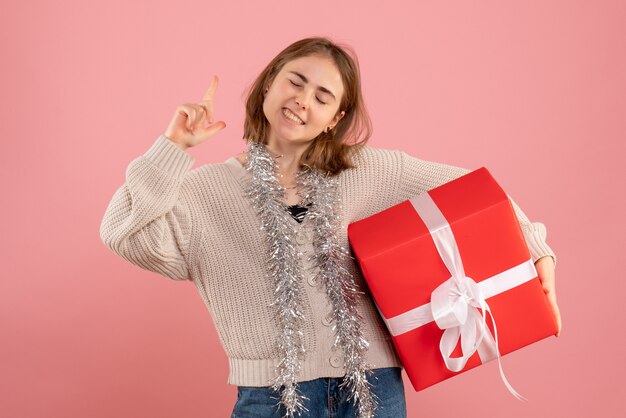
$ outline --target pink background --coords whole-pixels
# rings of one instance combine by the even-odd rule
[[[309,2],[108,1],[10,2],[3,6],[0,29],[2,43],[1,112],[2,217],[0,311],[0,410],[3,417],[228,417],[236,400],[236,387],[227,385],[227,363],[209,315],[192,283],[177,283],[131,265],[105,248],[99,237],[99,223],[112,194],[123,181],[127,163],[144,152],[164,130],[177,104],[199,100],[214,73],[222,78],[216,97],[216,118],[225,120],[228,128],[190,152],[200,164],[220,162],[242,149],[243,91],[275,54],[294,40],[313,35],[325,35],[353,46],[360,57],[365,97],[374,122],[373,146],[404,150],[417,157],[472,168],[486,166],[532,220],[546,223],[549,242],[559,257],[557,276],[558,299],[564,322],[563,333],[506,356],[502,361],[509,380],[531,402],[521,403],[506,392],[495,361],[416,394],[405,377],[409,417],[465,416],[554,417],[624,416],[624,274],[617,261],[624,259],[624,152],[626,104],[626,5],[620,1],[489,1],[404,3],[351,1]]]

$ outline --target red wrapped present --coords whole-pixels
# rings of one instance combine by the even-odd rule
[[[425,193],[348,226],[348,235],[351,246],[380,313],[393,337],[394,345],[414,389],[418,391],[489,361],[557,333],[557,326],[533,263],[516,215],[508,197],[486,168],[482,167]],[[501,376],[509,390],[518,398],[523,399],[507,382],[500,365]]]

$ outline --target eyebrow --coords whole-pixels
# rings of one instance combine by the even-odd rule
[[[329,90],[326,88],[322,86],[318,86],[318,90],[330,94],[336,101],[336,98],[334,94]],[[308,79],[303,75],[295,71],[288,71],[291,73],[296,75],[301,78],[303,82],[307,83],[308,81]]]

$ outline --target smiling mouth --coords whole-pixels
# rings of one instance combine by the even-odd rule
[[[303,121],[296,115],[287,108],[283,108],[282,112],[285,117],[290,120],[300,125],[304,125],[306,123]]]

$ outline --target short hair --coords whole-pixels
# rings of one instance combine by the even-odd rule
[[[269,123],[263,112],[264,91],[270,85],[285,64],[297,58],[314,55],[332,58],[340,73],[344,87],[344,93],[337,114],[344,110],[344,115],[334,127],[327,133],[323,131],[316,137],[301,157],[300,167],[308,166],[334,176],[346,169],[355,167],[352,162],[351,155],[365,145],[372,133],[371,121],[364,103],[361,87],[361,80],[357,56],[349,46],[338,44],[325,37],[310,37],[294,42],[279,53],[258,76],[248,91],[246,102],[246,114],[243,138],[253,142],[267,144],[267,138]]]

